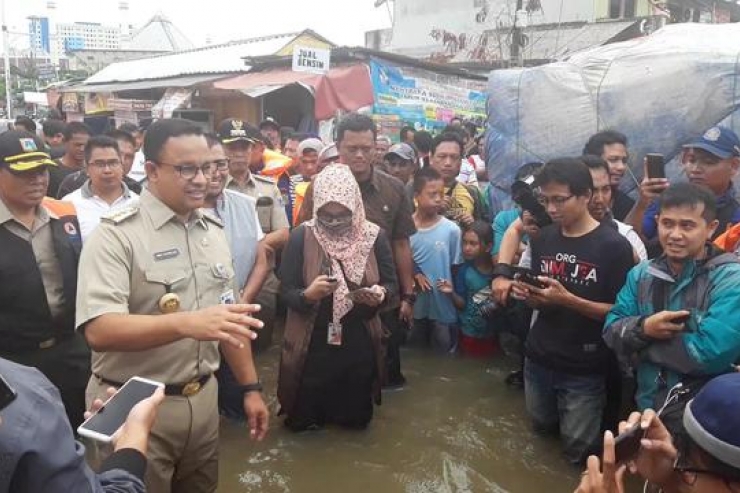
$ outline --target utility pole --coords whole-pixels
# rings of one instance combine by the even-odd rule
[[[519,17],[522,10],[523,12],[523,0],[517,0],[512,31],[510,62],[511,65],[522,66],[523,64],[522,50],[523,44],[523,32]]]
[[[11,93],[12,95],[11,81],[9,47],[10,42],[8,28],[6,20],[5,0],[0,0],[0,13],[2,17],[0,21],[2,25],[3,43],[4,73],[6,92],[6,118],[12,119],[12,102]]]

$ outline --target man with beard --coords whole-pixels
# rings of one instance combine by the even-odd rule
[[[203,210],[222,221],[231,249],[237,284],[240,289],[240,297],[243,303],[252,303],[257,297],[270,272],[265,246],[262,241],[264,237],[256,212],[256,200],[246,195],[225,188],[229,173],[229,167],[224,148],[216,136],[206,135],[210,153],[210,159],[214,166],[209,178],[208,189]],[[219,383],[219,409],[222,414],[230,418],[244,420],[245,416],[242,404],[242,395],[237,381],[228,363],[223,363],[216,373]],[[266,336],[264,332],[260,332],[260,337]]]

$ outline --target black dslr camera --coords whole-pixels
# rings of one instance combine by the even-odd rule
[[[538,227],[542,228],[552,223],[552,221],[544,206],[540,204],[536,197],[532,187],[535,177],[534,175],[530,175],[517,180],[512,184],[511,191],[513,200],[523,211],[527,211],[533,216]]]

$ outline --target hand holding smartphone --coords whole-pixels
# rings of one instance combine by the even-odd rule
[[[663,154],[654,153],[650,153],[646,155],[646,172],[648,178],[653,179],[666,178],[665,165],[665,160]]]
[[[615,456],[617,464],[623,464],[636,458],[641,446],[641,441],[645,434],[645,431],[640,428],[640,423],[636,423],[633,427],[629,428],[615,438]]]
[[[135,376],[130,379],[121,387],[119,391],[107,400],[100,409],[81,424],[77,430],[80,435],[105,443],[110,443],[114,435],[125,422],[132,408],[141,401],[152,396],[158,388],[163,388],[165,384],[144,378]]]
[[[532,286],[539,289],[544,289],[548,287],[538,279],[538,275],[533,271],[525,268],[517,267],[515,270],[514,279],[527,285]]]

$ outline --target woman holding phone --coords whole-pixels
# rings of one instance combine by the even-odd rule
[[[278,397],[287,427],[294,431],[320,428],[329,423],[356,429],[365,429],[373,416],[373,401],[379,404],[381,375],[384,366],[381,351],[382,328],[378,314],[381,307],[398,294],[397,281],[390,245],[385,233],[366,219],[359,187],[348,167],[343,165],[330,165],[315,178],[314,188],[313,219],[296,228],[292,233],[284,253],[281,268],[282,294],[288,307],[278,389]]]

